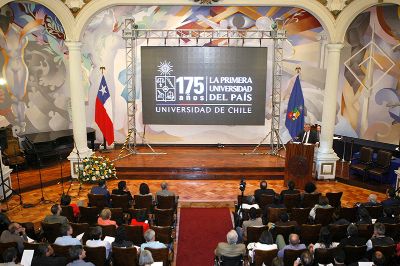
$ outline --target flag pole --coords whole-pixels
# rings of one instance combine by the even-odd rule
[[[103,136],[103,149],[98,150],[102,153],[108,153],[112,151],[108,150],[107,151],[107,146],[105,136],[104,138],[104,133]],[[103,66],[101,66],[100,69],[102,76],[104,76],[105,67]]]

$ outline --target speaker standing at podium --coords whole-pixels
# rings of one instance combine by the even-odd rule
[[[297,136],[297,140],[303,143],[307,143],[314,144],[318,142],[318,138],[316,133],[315,131],[311,131],[311,125],[307,123],[305,123],[304,126],[304,130],[300,132],[301,133]]]

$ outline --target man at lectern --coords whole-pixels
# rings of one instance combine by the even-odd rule
[[[309,123],[305,123],[304,126],[304,130],[300,132],[300,133],[297,137],[298,141],[302,142],[303,143],[316,144],[314,143],[318,142],[317,135],[315,131],[311,131],[311,126]]]

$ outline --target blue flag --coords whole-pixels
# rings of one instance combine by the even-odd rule
[[[292,138],[297,137],[299,133],[303,130],[304,122],[304,99],[300,82],[299,75],[296,78],[288,103],[286,119],[285,124]]]

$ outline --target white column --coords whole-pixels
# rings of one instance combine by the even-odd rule
[[[91,156],[94,152],[88,148],[87,143],[86,123],[85,108],[82,77],[81,54],[81,42],[67,42],[65,43],[69,50],[69,72],[71,103],[72,117],[73,133],[75,144],[75,146],[68,158],[71,164],[71,175],[73,178],[77,178],[77,172],[78,160]]]
[[[316,160],[317,170],[317,179],[334,179],[336,170],[336,161],[339,159],[333,150],[333,140],[335,121],[336,117],[337,91],[339,78],[340,60],[340,54],[344,44],[335,44],[331,43],[327,45],[327,53],[328,51],[327,60],[328,64],[327,65],[325,86],[324,97],[320,143]]]

